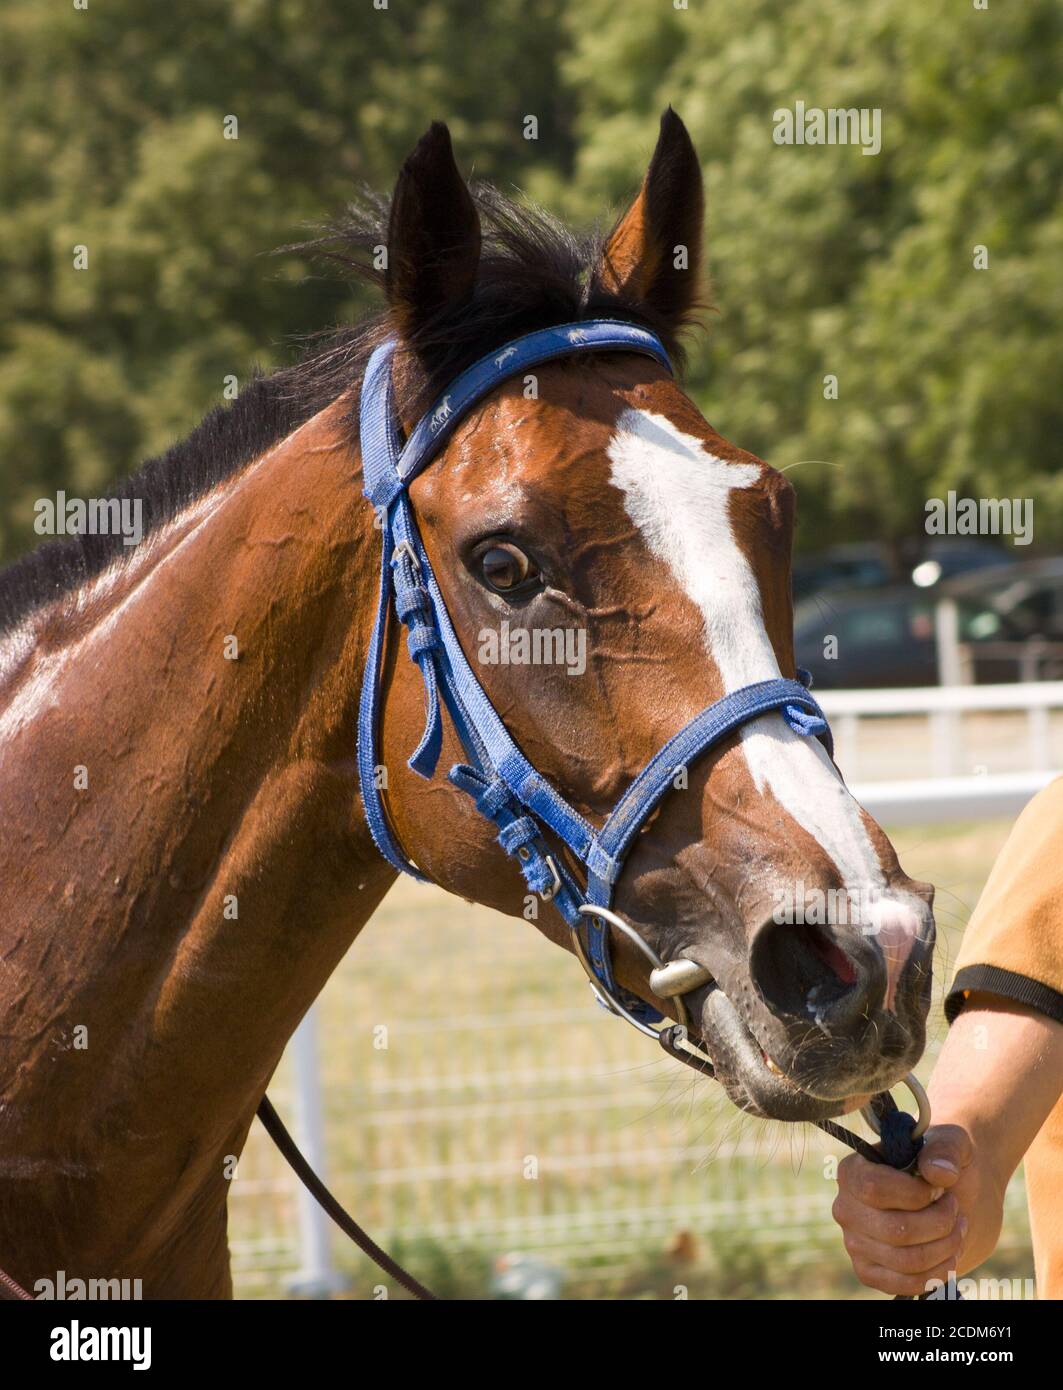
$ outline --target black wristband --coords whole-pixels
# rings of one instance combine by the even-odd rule
[[[951,1024],[962,1011],[967,1001],[966,994],[974,992],[992,994],[1031,1007],[1054,1021],[1063,1023],[1063,994],[1047,985],[1015,972],[990,965],[973,965],[961,969],[954,979],[945,1000],[944,1008],[947,1021]]]

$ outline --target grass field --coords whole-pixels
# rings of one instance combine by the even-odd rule
[[[672,1297],[681,1286],[694,1298],[797,1298],[874,1296],[855,1282],[830,1213],[838,1146],[811,1127],[769,1124],[738,1115],[714,1085],[700,1080],[594,1005],[577,965],[529,926],[405,881],[396,886],[328,986],[319,1005],[330,1186],[370,1232],[440,1294],[451,1297],[505,1297],[505,1280],[540,1285],[567,1298]],[[230,1223],[237,1296],[283,1296],[297,1264],[295,1182],[256,1125],[234,1182]],[[925,1079],[945,1031],[940,998],[963,926],[1009,827],[1003,821],[906,829],[892,835],[907,872],[935,883],[940,936],[930,1040],[919,1072]],[[1012,1182],[1005,1232],[989,1272],[1001,1276],[1032,1276],[1021,1174]],[[384,1280],[337,1235],[333,1246],[351,1297],[369,1298]],[[290,1073],[285,1062],[270,1092],[282,1113],[291,1116]]]

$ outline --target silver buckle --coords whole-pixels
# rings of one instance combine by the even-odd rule
[[[409,541],[403,540],[397,544],[394,548],[391,560],[393,566],[400,554],[406,554],[415,571],[419,573],[421,568],[419,560]]]
[[[551,901],[562,887],[562,882],[556,865],[552,857],[548,853],[545,857],[545,861],[551,872],[553,879],[552,885],[546,890],[542,891],[539,895],[542,901],[547,902]]]

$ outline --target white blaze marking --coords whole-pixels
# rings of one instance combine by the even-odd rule
[[[621,416],[608,450],[614,483],[623,493],[627,511],[652,553],[664,561],[703,616],[706,648],[719,669],[726,692],[781,675],[764,623],[757,580],[733,533],[729,513],[729,491],[754,485],[761,475],[761,465],[726,462],[709,453],[700,439],[681,432],[666,416],[628,408]],[[740,731],[741,744],[757,791],[768,790],[834,861],[844,887],[851,889],[881,889],[886,885],[882,869],[861,817],[860,810],[818,740],[797,735],[777,713],[744,724]],[[893,903],[888,961],[891,976],[890,995],[908,950],[903,950],[901,920],[907,926],[909,951],[919,922],[911,907]]]

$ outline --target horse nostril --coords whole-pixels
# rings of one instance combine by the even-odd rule
[[[864,941],[854,938],[851,951],[842,948],[827,930],[811,924],[779,924],[772,920],[760,928],[754,938],[750,956],[750,974],[767,1007],[777,1016],[811,1021],[823,1031],[835,1034],[862,1026],[866,1021],[868,1004],[876,989],[884,986]]]
[[[813,950],[833,972],[841,982],[847,985],[855,983],[857,974],[854,964],[848,955],[834,942],[813,926],[809,933],[810,943]]]

